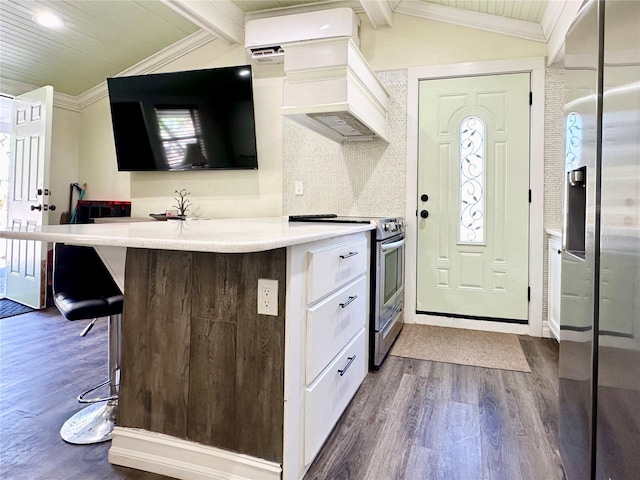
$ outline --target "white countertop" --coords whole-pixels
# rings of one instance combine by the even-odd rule
[[[155,249],[214,252],[223,253],[243,253],[268,250],[365,231],[372,230],[375,226],[368,224],[305,223],[289,223],[287,217],[272,217],[268,218],[191,220],[183,221],[178,220],[100,224],[84,224],[41,226],[32,232],[7,230],[0,231],[0,238],[8,238],[67,243],[94,246],[110,246]]]

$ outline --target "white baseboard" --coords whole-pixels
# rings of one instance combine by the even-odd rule
[[[544,322],[549,333],[549,335],[545,335],[543,330],[543,335],[544,337],[555,338],[559,343],[560,339],[560,332],[559,325],[552,321],[547,321],[549,322]]]
[[[549,322],[547,321],[543,321],[542,326],[542,337],[545,338],[551,338],[552,334],[552,333],[550,329]]]
[[[503,333],[510,333],[520,335],[529,335],[529,328],[528,324],[520,324],[492,321],[457,318],[442,316],[419,314],[415,314],[415,323],[418,324],[447,327]]]
[[[207,446],[170,436],[144,430],[121,427],[115,427],[112,436],[112,445],[108,454],[109,463],[137,469],[185,480],[281,480],[282,471],[280,464],[245,455]]]

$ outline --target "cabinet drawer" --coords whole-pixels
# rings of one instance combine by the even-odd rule
[[[355,242],[340,244],[317,250],[310,251],[308,295],[307,303],[312,303],[325,295],[355,278],[366,271],[368,260],[366,238]]]
[[[307,339],[306,384],[310,383],[342,349],[346,344],[365,324],[366,319],[367,287],[367,276],[362,276],[354,282],[335,293],[313,307],[307,310]]]
[[[362,382],[366,374],[366,342],[365,331],[363,327],[358,334],[343,350],[322,374],[315,383],[305,390],[305,428],[304,461],[305,465],[310,464],[322,446],[335,424]],[[354,359],[341,376],[339,370],[344,369],[349,362],[350,357]]]

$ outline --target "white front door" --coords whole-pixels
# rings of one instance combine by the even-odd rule
[[[528,316],[528,279],[530,74],[526,73],[420,81],[419,94],[418,225],[417,252],[417,312],[458,317],[514,320],[526,323]]]
[[[48,223],[48,214],[45,210],[48,204],[53,98],[53,87],[46,86],[15,98],[12,110],[12,143],[7,204],[8,216],[7,227],[14,229],[32,229]],[[6,297],[17,302],[36,308],[43,308],[46,303],[47,276],[46,272],[47,244],[42,242],[21,240],[7,240],[7,264]]]

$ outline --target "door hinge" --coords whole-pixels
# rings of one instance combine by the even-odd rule
[[[533,95],[531,91],[530,90],[529,97],[529,105],[533,105],[532,104]]]
[[[532,191],[530,188],[528,193],[529,197],[529,203],[533,202],[532,201]]]
[[[528,298],[529,303],[531,299],[531,292],[530,285],[527,290],[528,290],[527,296]]]

